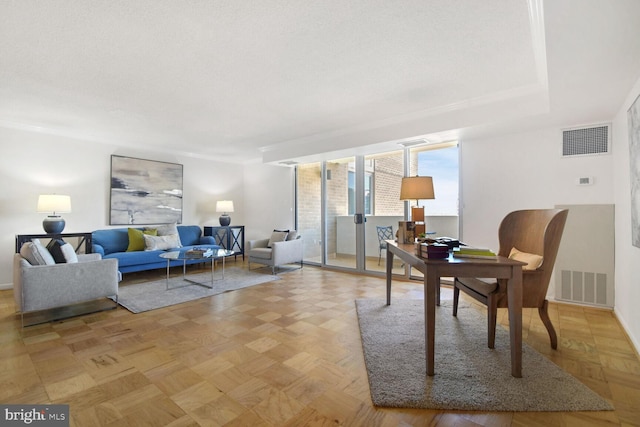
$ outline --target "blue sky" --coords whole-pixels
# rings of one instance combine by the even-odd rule
[[[425,206],[425,215],[458,215],[458,181],[459,173],[458,146],[448,148],[423,151],[418,153],[418,176],[433,176],[435,199],[431,200],[424,200],[420,201],[420,206]]]

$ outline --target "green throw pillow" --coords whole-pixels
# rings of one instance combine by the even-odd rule
[[[157,229],[149,229],[141,230],[133,228],[128,228],[129,246],[128,244],[127,252],[136,251],[145,251],[145,245],[144,234],[151,235],[157,235]]]

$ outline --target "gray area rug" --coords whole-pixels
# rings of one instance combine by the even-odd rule
[[[499,325],[496,331],[496,349],[487,348],[487,318],[475,308],[459,306],[457,319],[452,316],[451,301],[445,301],[436,311],[435,373],[434,377],[426,377],[424,337],[424,300],[394,299],[389,307],[383,300],[356,299],[356,305],[372,399],[375,406],[433,409],[496,411],[593,411],[614,409],[609,403],[569,374],[527,345],[523,345],[523,378],[518,379],[510,376],[509,332]]]
[[[271,275],[269,269],[260,269],[253,271],[237,267],[226,267],[223,281],[218,279],[222,277],[220,270],[217,266],[212,289],[207,288],[184,281],[181,275],[170,278],[168,291],[165,278],[153,281],[119,287],[118,304],[134,313],[138,313],[165,307],[248,287],[280,279],[275,275]],[[204,273],[188,274],[186,278],[211,285],[211,271]]]

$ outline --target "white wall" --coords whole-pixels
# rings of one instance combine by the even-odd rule
[[[461,240],[469,244],[498,249],[497,231],[500,221],[509,211],[531,208],[551,208],[560,204],[614,204],[613,189],[613,172],[614,158],[612,154],[566,158],[561,158],[561,128],[550,128],[527,133],[501,136],[489,139],[461,141],[461,223]],[[589,186],[577,186],[576,178],[590,176],[594,178],[594,184]],[[555,292],[553,279],[548,294],[551,299]]]
[[[613,123],[613,134],[615,167],[613,173],[614,184],[613,189],[615,200],[615,228],[616,232],[615,249],[616,260],[615,267],[615,311],[618,318],[628,333],[636,348],[640,350],[640,311],[638,307],[640,300],[640,249],[632,245],[631,234],[631,207],[629,139],[627,124],[627,111],[633,102],[640,94],[640,79],[639,79],[618,112]],[[636,163],[640,159],[633,159]]]
[[[265,164],[250,164],[244,166],[244,199],[245,239],[249,240],[269,238],[274,229],[295,229],[294,197],[295,193],[295,171],[292,167],[277,166]]]
[[[47,215],[36,212],[38,194],[49,193],[70,194],[73,212],[63,214],[67,232],[80,232],[109,227],[110,155],[115,154],[183,164],[183,224],[213,225],[218,224],[215,202],[220,199],[234,199],[235,212],[232,216],[233,223],[239,224],[244,221],[245,203],[242,166],[152,152],[136,152],[120,147],[25,131],[0,128],[2,151],[0,158],[0,249],[0,288],[10,288],[12,280],[12,259],[15,247],[15,234],[42,233],[42,220]]]

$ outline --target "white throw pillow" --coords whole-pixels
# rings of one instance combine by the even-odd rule
[[[60,249],[65,259],[66,263],[76,263],[78,262],[78,258],[76,253],[73,247],[70,243],[66,243],[60,247]]]
[[[177,234],[162,236],[154,236],[144,234],[145,246],[145,251],[158,250],[162,250],[173,249],[181,247],[179,236]]]
[[[178,234],[177,223],[172,223],[174,224],[167,224],[154,227],[157,231],[157,235],[162,236]]]
[[[49,252],[41,243],[38,239],[32,239],[32,241],[23,244],[20,251],[21,256],[28,260],[31,265],[54,265],[55,261],[52,256]]]

